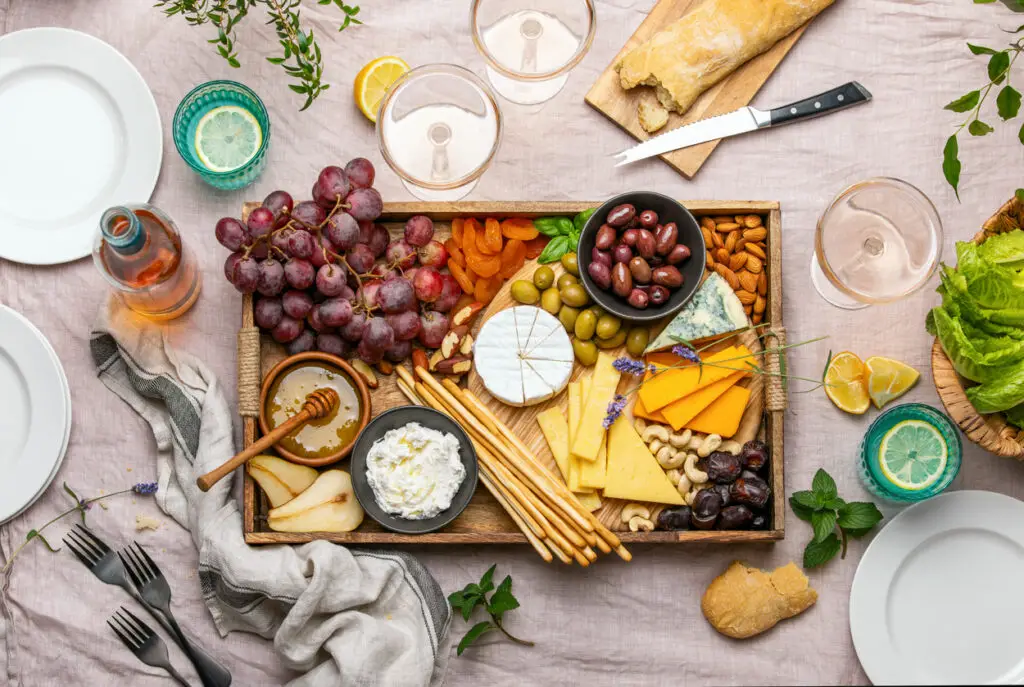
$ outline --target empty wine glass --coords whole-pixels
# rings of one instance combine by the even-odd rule
[[[389,88],[379,107],[376,131],[382,156],[412,194],[423,200],[457,200],[470,192],[494,159],[502,138],[502,116],[493,92],[480,78],[464,68],[448,64],[435,64],[415,68],[404,74]]]
[[[818,293],[829,303],[844,309],[860,309],[876,303],[890,302],[907,297],[924,287],[934,273],[940,261],[943,237],[942,222],[935,207],[924,193],[909,183],[895,178],[879,177],[859,182],[842,191],[825,210],[818,222],[815,238],[815,249],[811,259],[811,279]]]
[[[566,83],[569,71],[579,63],[592,44],[596,28],[596,17],[593,0],[473,0],[471,7],[471,31],[475,45],[485,59],[488,79],[500,95],[512,102],[520,104],[537,104],[548,100],[558,93]]]

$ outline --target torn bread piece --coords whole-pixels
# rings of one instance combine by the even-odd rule
[[[702,611],[709,622],[717,631],[727,636],[739,639],[748,638],[766,631],[782,620],[798,615],[815,603],[817,599],[817,592],[809,586],[809,580],[796,565],[791,562],[769,573],[734,561],[725,572],[711,582],[702,599]]]
[[[663,107],[655,100],[646,98],[641,100],[638,106],[638,119],[641,126],[647,133],[652,133],[663,127],[668,121],[669,115],[669,111]]]

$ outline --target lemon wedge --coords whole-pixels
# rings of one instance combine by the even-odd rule
[[[887,403],[904,394],[914,386],[920,376],[917,370],[899,361],[879,356],[868,357],[864,364],[868,372],[867,388],[869,396],[876,407],[881,408]]]
[[[847,350],[834,356],[829,363],[824,376],[826,396],[839,408],[848,413],[859,415],[865,413],[870,406],[870,400],[866,385],[866,367],[859,357]]]
[[[372,122],[376,122],[378,105],[384,96],[387,90],[397,79],[410,70],[410,66],[401,58],[393,56],[384,56],[373,60],[364,66],[356,76],[354,84],[354,99],[361,112]]]

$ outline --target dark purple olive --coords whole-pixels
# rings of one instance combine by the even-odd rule
[[[716,527],[722,530],[740,530],[749,529],[752,524],[754,517],[753,513],[746,505],[732,505],[722,509],[719,515]]]
[[[691,525],[693,529],[705,530],[709,530],[713,529],[718,518],[717,514],[705,516],[698,516],[695,512],[691,517]]]
[[[761,530],[768,529],[768,518],[764,514],[759,514],[754,516],[751,525],[751,529],[757,530]]]
[[[720,484],[726,484],[734,482],[739,476],[742,469],[742,465],[739,457],[723,451],[715,451],[708,456],[707,463],[706,472],[710,481]]]
[[[669,300],[671,293],[665,286],[655,285],[651,287],[649,294],[651,304],[657,306],[664,304]]]
[[[641,288],[634,288],[630,293],[627,299],[630,306],[639,309],[646,309],[649,304],[649,295]]]
[[[692,512],[689,506],[674,507],[666,508],[659,513],[656,524],[658,529],[665,530],[686,530],[690,529]]]
[[[611,284],[611,271],[607,265],[601,262],[594,261],[589,264],[587,270],[590,277],[600,289],[607,290]]]
[[[649,259],[648,262],[652,269],[656,267],[661,266],[665,263],[664,258],[657,256]]]
[[[703,489],[697,493],[693,500],[692,510],[694,515],[698,516],[717,515],[720,511],[722,507],[722,499],[716,492],[710,489]]]
[[[633,258],[633,252],[629,246],[623,243],[620,243],[613,248],[611,255],[613,261],[617,263],[627,263]]]
[[[746,477],[741,475],[730,487],[730,492],[734,502],[747,505],[758,508],[764,507],[770,496],[771,491],[767,483],[763,480],[756,476]]]
[[[729,484],[716,484],[709,488],[709,489],[716,492],[719,496],[721,498],[723,507],[729,506],[731,504],[732,500],[729,490]]]
[[[683,282],[683,276],[679,270],[673,266],[664,265],[655,268],[652,272],[652,281],[656,284],[670,288],[677,288],[681,286]]]
[[[669,223],[662,226],[659,226],[655,234],[656,244],[656,254],[663,256],[668,255],[677,244],[678,240],[678,226],[674,223]]]
[[[642,257],[634,257],[629,261],[628,266],[635,282],[642,284],[650,283],[652,271],[648,263]]]
[[[653,233],[646,229],[639,229],[636,245],[637,254],[646,259],[653,258],[656,252],[656,241]]]
[[[638,214],[638,219],[640,226],[650,229],[658,225],[658,214],[652,210],[646,210]]]
[[[597,231],[595,239],[595,245],[597,249],[604,250],[608,250],[614,243],[617,237],[617,232],[615,228],[607,224],[603,224]]]
[[[617,262],[611,271],[611,276],[612,288],[615,294],[621,297],[627,297],[632,290],[633,285],[632,281],[632,277],[628,267],[624,262]]]
[[[601,263],[611,268],[613,263],[611,255],[608,251],[600,250],[595,246],[592,250],[591,261]]]
[[[676,265],[684,261],[690,257],[691,253],[689,247],[684,244],[677,243],[665,257],[665,261],[670,265]]]
[[[628,229],[623,233],[622,238],[622,242],[626,245],[632,247],[636,245],[639,235],[639,230],[635,229]]]
[[[630,204],[620,204],[612,209],[608,214],[606,218],[606,222],[613,227],[621,227],[626,225],[635,217],[636,213],[635,207]]]
[[[755,439],[744,444],[740,455],[745,468],[757,472],[762,471],[769,462],[769,450],[767,445],[763,441]]]

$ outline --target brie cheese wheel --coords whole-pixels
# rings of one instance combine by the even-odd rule
[[[574,354],[571,342],[559,320],[544,310],[531,306],[517,306],[499,312],[484,323],[474,343],[474,366],[485,387],[492,396],[509,405],[528,406],[550,399],[565,389],[573,372]]]

